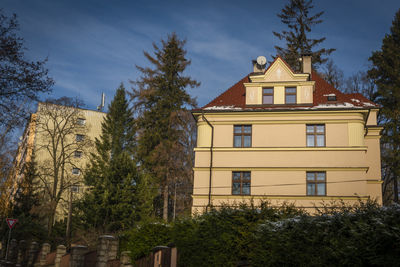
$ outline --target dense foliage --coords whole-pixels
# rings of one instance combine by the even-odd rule
[[[400,175],[400,83],[400,10],[398,10],[393,21],[390,33],[385,36],[382,42],[381,50],[374,52],[370,58],[373,65],[368,74],[375,82],[377,87],[376,98],[376,102],[382,105],[380,112],[380,119],[384,127],[382,134],[382,161],[383,159],[382,170],[384,183],[383,188],[385,200],[398,202],[398,182]]]
[[[261,224],[256,232],[250,259],[253,266],[278,266],[282,265],[291,266],[396,266],[400,258],[400,247],[396,245],[400,240],[400,206],[393,206],[386,208],[382,208],[370,203],[361,205],[355,209],[342,212],[338,211],[328,215],[310,216],[305,215],[276,222],[268,222]]]
[[[87,190],[80,205],[82,212],[82,218],[87,227],[95,229],[101,232],[115,232],[120,230],[127,229],[133,225],[135,213],[137,175],[136,168],[136,164],[134,160],[134,121],[125,96],[125,90],[122,84],[117,90],[114,98],[109,106],[109,110],[102,124],[102,131],[99,139],[96,138],[95,146],[96,150],[91,156],[91,163],[84,177],[86,185],[91,189]]]
[[[241,205],[234,207],[223,207],[219,209],[212,209],[209,213],[191,218],[181,219],[172,224],[151,223],[132,229],[125,237],[128,241],[123,246],[131,250],[134,259],[148,254],[153,247],[173,243],[177,246],[179,255],[179,266],[235,266],[239,263],[247,263],[253,266],[396,266],[400,259],[400,206],[380,207],[373,202],[361,203],[353,207],[344,207],[311,216],[289,206],[274,208],[265,203],[260,207]]]
[[[13,238],[20,240],[29,240],[44,241],[46,238],[46,230],[45,226],[42,222],[43,218],[38,208],[40,201],[40,197],[37,190],[38,182],[36,164],[33,154],[31,161],[26,164],[22,177],[17,186],[17,192],[14,197],[14,201],[10,203],[11,209],[7,216],[10,218],[15,218],[19,220],[13,229]],[[4,231],[9,229],[2,222],[2,228],[3,237],[7,237]]]
[[[281,219],[295,216],[303,213],[290,206],[285,205],[281,208],[274,208],[268,205],[268,203],[263,203],[260,207],[241,205],[232,208],[227,206],[217,209],[213,209],[208,213],[190,218],[181,218],[174,223],[170,224],[152,223],[135,228],[128,232],[124,238],[129,241],[123,246],[132,252],[132,258],[137,258],[147,254],[154,247],[158,245],[167,245],[172,242],[178,247],[180,263],[183,266],[231,266],[247,257],[253,239],[252,234],[256,229],[258,224],[267,220],[275,221]]]

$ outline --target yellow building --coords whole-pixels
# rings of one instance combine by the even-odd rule
[[[26,166],[26,163],[30,162],[31,160],[33,148],[35,127],[36,115],[32,113],[29,121],[20,139],[19,145],[14,159],[13,164],[11,171],[6,180],[3,184],[8,190],[4,190],[0,197],[0,209],[3,216],[7,215],[14,197],[20,186],[19,182],[23,179],[24,174]]]
[[[101,123],[106,113],[96,111],[65,106],[47,103],[39,103],[37,112],[31,115],[30,120],[22,137],[14,163],[14,169],[12,174],[14,183],[14,192],[23,177],[27,162],[31,161],[32,154],[34,154],[38,175],[38,190],[41,194],[43,201],[41,209],[45,212],[55,206],[56,213],[54,220],[60,220],[65,218],[72,193],[77,197],[81,196],[83,181],[83,173],[88,162],[90,152],[93,152],[95,138],[100,136],[101,132]]]
[[[377,125],[378,106],[360,94],[346,94],[342,93],[329,84],[311,69],[311,56],[304,56],[302,60],[303,64],[303,73],[296,73],[278,56],[266,70],[262,56],[258,63],[253,62],[254,71],[205,106],[191,112],[197,121],[198,135],[195,156],[193,200],[192,212],[202,212],[209,205],[216,206],[243,202],[253,199],[256,204],[260,199],[270,201],[273,206],[288,202],[308,210],[342,200],[349,204],[370,198],[382,201],[381,189],[380,136],[381,127]]]

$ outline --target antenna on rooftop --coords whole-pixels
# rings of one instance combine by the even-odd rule
[[[266,58],[263,56],[258,56],[256,61],[257,61],[258,64],[262,67],[264,67],[266,64]]]
[[[104,107],[105,103],[105,94],[103,93],[102,92],[101,103],[97,108],[98,111],[102,111]]]

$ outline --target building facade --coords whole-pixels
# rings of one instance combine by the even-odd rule
[[[102,112],[48,103],[39,103],[38,108],[36,113],[32,114],[19,144],[18,150],[14,162],[14,167],[11,175],[14,186],[12,188],[11,197],[15,194],[23,181],[24,173],[28,162],[30,162],[33,158],[36,164],[37,176],[37,185],[35,185],[42,198],[42,205],[41,209],[44,211],[51,208],[51,202],[55,202],[55,208],[56,212],[54,220],[61,220],[65,218],[68,212],[68,206],[71,197],[78,198],[82,195],[84,189],[83,182],[83,173],[89,161],[90,152],[93,152],[95,138],[100,136],[101,132],[101,123],[106,114]]]
[[[192,212],[202,212],[210,205],[218,207],[223,204],[233,204],[252,200],[256,203],[261,200],[269,201],[274,207],[286,202],[311,211],[315,208],[341,201],[349,204],[370,198],[382,203],[381,187],[380,136],[381,127],[377,125],[377,114],[380,107],[360,94],[344,94],[322,79],[320,75],[311,69],[311,57],[303,56],[303,73],[294,73],[288,64],[278,56],[267,68],[256,63],[252,72],[208,104],[201,108],[191,111],[197,122],[198,134],[195,156],[193,200]]]

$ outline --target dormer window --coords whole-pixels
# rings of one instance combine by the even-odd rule
[[[296,104],[296,87],[285,87],[285,104]]]
[[[328,101],[336,101],[337,99],[336,100],[336,95],[332,94],[330,95],[328,95],[327,98]]]
[[[263,104],[273,104],[274,102],[274,89],[272,88],[263,88]]]

